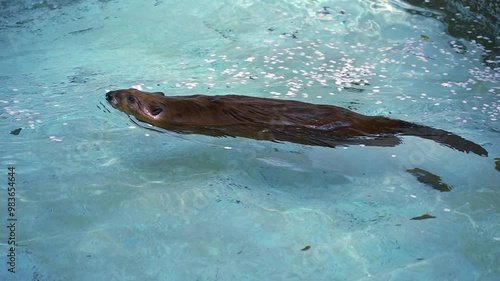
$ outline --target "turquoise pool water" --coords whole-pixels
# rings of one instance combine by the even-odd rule
[[[3,225],[0,232],[0,280],[500,280],[500,171],[494,160],[499,157],[500,72],[481,41],[492,39],[483,34],[471,40],[449,36],[438,12],[414,7],[399,1],[303,1],[221,1],[74,1],[2,2],[2,23],[0,27],[1,152],[2,185],[0,202]],[[124,114],[110,107],[103,97],[108,90],[130,87],[173,95],[206,94],[236,94],[297,100],[342,106],[367,115],[383,115],[448,130],[482,145],[489,153],[488,157],[462,153],[421,138],[405,137],[401,145],[389,148],[356,146],[328,148],[242,139],[157,133],[137,127]],[[443,193],[420,181],[406,170],[419,168],[439,177],[453,189]],[[15,167],[15,232],[8,229],[8,167]],[[15,234],[15,273],[10,272],[11,238]],[[424,214],[433,215],[434,219],[410,220]]]

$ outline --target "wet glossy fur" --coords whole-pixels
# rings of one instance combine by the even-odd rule
[[[479,145],[446,131],[400,120],[377,116],[367,116],[336,106],[314,104],[296,101],[233,95],[215,96],[196,95],[167,97],[162,93],[148,93],[133,89],[124,89],[106,93],[106,98],[111,105],[129,115],[135,116],[139,120],[167,130],[182,133],[205,134],[203,135],[241,137],[273,141],[285,141],[309,145],[332,147],[340,145],[362,144],[372,146],[394,146],[400,143],[399,135],[416,136],[432,140],[457,150],[487,156],[487,151]]]

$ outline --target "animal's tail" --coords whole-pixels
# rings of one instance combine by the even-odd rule
[[[467,153],[471,152],[481,156],[488,156],[488,152],[480,145],[447,131],[417,124],[403,121],[402,126],[403,127],[400,131],[401,135],[415,136],[435,141],[439,143],[454,149]]]

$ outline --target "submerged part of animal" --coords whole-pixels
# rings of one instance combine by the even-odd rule
[[[115,108],[141,121],[170,131],[215,136],[240,137],[272,141],[284,141],[308,145],[335,147],[340,145],[395,146],[401,142],[399,136],[415,136],[435,141],[441,144],[463,152],[471,152],[485,157],[489,153],[480,145],[447,131],[400,120],[379,116],[366,116],[337,106],[316,104],[290,100],[283,100],[235,95],[209,96],[202,95],[182,96],[165,96],[162,92],[149,93],[133,89],[123,89],[106,93],[106,100]]]

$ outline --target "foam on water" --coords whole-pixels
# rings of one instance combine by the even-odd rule
[[[151,1],[62,1],[16,2],[4,7],[0,29],[0,69],[2,149],[1,167],[15,166],[17,173],[18,222],[17,239],[18,263],[15,275],[5,269],[6,242],[0,242],[2,261],[0,280],[283,280],[493,280],[499,275],[500,211],[500,175],[493,159],[499,157],[500,72],[482,60],[487,50],[479,42],[448,36],[437,12],[396,1]],[[424,139],[405,137],[402,145],[389,148],[354,146],[333,149],[250,140],[164,133],[145,130],[105,103],[105,91],[129,87],[175,95],[204,94],[240,94],[298,100],[342,106],[367,115],[385,115],[448,130],[486,147],[489,157],[464,154]],[[406,169],[420,168],[434,173],[453,188],[451,192],[440,192],[419,182]],[[426,213],[437,217],[429,220],[409,220]],[[5,193],[0,198],[2,206],[6,206]],[[19,135],[8,134],[21,127]]]

